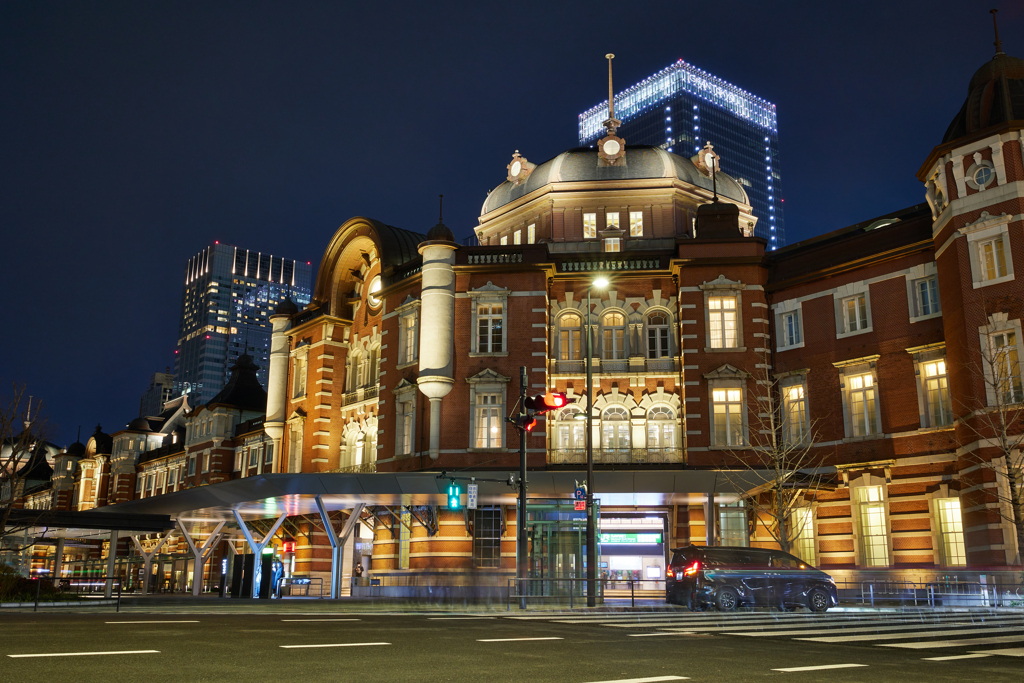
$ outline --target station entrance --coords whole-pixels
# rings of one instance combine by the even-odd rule
[[[571,595],[582,598],[586,596],[587,558],[586,533],[587,520],[585,511],[575,511],[572,501],[548,500],[531,500],[527,507],[527,538],[529,579],[523,589],[524,594],[534,596],[567,597]],[[600,519],[600,503],[594,500],[595,523]],[[598,596],[603,595],[600,581],[597,588]],[[600,545],[598,540],[597,556],[600,557]]]

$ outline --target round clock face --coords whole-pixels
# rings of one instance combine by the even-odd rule
[[[522,169],[522,164],[520,161],[516,161],[511,165],[510,172],[510,176],[515,177],[519,175]]]
[[[614,156],[618,154],[621,150],[621,146],[619,142],[615,140],[607,140],[603,145],[603,152],[608,156]]]
[[[715,164],[715,157],[711,154],[707,154],[705,157],[705,163],[706,167],[710,170],[717,171]]]

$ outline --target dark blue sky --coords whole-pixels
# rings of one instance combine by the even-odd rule
[[[989,6],[973,2],[673,2],[364,3],[348,2],[0,2],[0,234],[3,238],[4,332],[0,337],[0,393],[18,381],[47,403],[53,439],[62,446],[100,422],[111,433],[135,417],[150,374],[173,364],[184,269],[187,258],[214,239],[317,264],[330,237],[343,221],[358,214],[423,232],[436,222],[438,193],[445,194],[445,222],[461,237],[470,233],[488,189],[500,184],[514,149],[538,163],[576,144],[576,115],[606,97],[606,52],[615,52],[617,91],[681,58],[777,104],[787,237],[792,242],[923,201],[915,173],[963,102],[970,75],[994,53]],[[1005,51],[1024,57],[1024,3],[995,0]]]

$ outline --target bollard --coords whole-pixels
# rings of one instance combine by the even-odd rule
[[[39,577],[37,576],[36,580],[36,584],[37,588],[36,592],[34,608],[34,612],[38,612],[38,607],[40,595],[40,590],[41,582]]]
[[[631,608],[635,608],[635,599],[634,586],[634,582],[631,578],[629,582],[630,583],[631,599]]]

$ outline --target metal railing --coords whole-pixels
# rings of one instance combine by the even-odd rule
[[[334,468],[325,472],[329,473],[376,473],[376,464],[375,460],[370,462],[356,465]]]
[[[41,585],[43,581],[53,582],[60,595],[70,593],[76,595],[101,593],[105,595],[109,582],[112,595],[114,594],[113,585],[116,581],[116,612],[119,612],[122,590],[123,577],[117,576],[110,577],[98,576],[88,577],[62,577],[58,578],[46,577],[36,577],[36,591],[34,607],[34,611],[38,611]]]
[[[606,374],[625,373],[631,371],[664,372],[677,372],[679,368],[679,360],[669,357],[664,358],[602,359],[596,356],[593,359],[593,373],[598,374]],[[585,370],[585,359],[579,359],[563,360],[557,359],[552,361],[552,372],[558,374],[583,374]],[[637,365],[637,360],[642,361],[642,365]]]
[[[519,601],[521,607],[525,608],[530,600],[568,602],[570,609],[575,607],[577,603],[587,604],[587,588],[590,580],[585,578],[509,578],[507,588],[506,609],[510,610],[513,601]],[[622,579],[602,578],[594,579],[596,599],[601,600],[629,597],[631,607],[635,607],[636,597],[664,597],[666,579]],[[652,589],[644,584],[653,584],[661,587]]]
[[[1005,582],[997,580],[987,583],[944,578],[933,581],[887,580],[863,580],[858,582],[836,581],[840,602],[874,606],[890,604],[908,604],[931,607],[948,606],[998,607],[1005,606],[1024,606],[1024,584]]]
[[[362,401],[377,398],[379,393],[379,384],[360,388],[354,391],[343,394],[342,401],[342,405],[345,406]]]
[[[685,459],[681,448],[672,447],[666,448],[593,448],[594,464],[657,464],[684,463]],[[587,464],[586,449],[580,447],[572,449],[552,449],[549,453],[548,460],[549,464]]]

